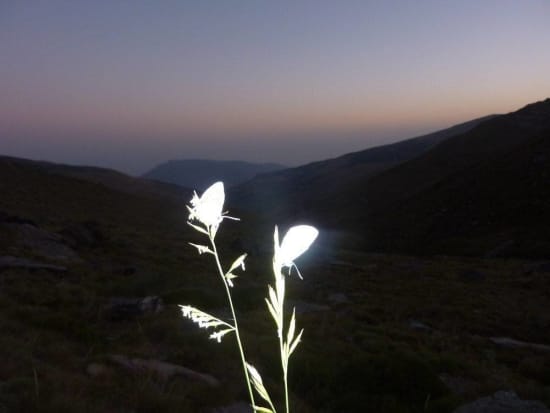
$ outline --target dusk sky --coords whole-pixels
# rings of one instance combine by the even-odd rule
[[[298,165],[426,133],[481,116],[512,111],[528,103],[550,97],[550,0],[356,1],[250,1],[238,0],[156,1],[0,0],[0,154],[69,163],[105,166],[139,175],[164,160],[194,158],[233,159]]]

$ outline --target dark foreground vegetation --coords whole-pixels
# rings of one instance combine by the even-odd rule
[[[3,159],[0,163],[0,393],[0,412],[200,412],[248,400],[233,340],[217,343],[206,338],[208,334],[182,318],[176,304],[191,304],[223,316],[228,314],[211,259],[198,255],[187,243],[197,237],[186,224],[188,193],[121,192],[93,179],[56,172],[46,172],[38,165]],[[522,399],[536,399],[550,403],[550,261],[536,260],[434,256],[421,258],[403,255],[365,253],[321,244],[299,263],[305,280],[289,279],[289,301],[296,306],[298,323],[305,328],[303,341],[294,356],[290,373],[291,399],[295,412],[450,412],[464,402],[502,390],[515,390]],[[243,222],[223,222],[218,241],[223,259],[230,261],[242,252],[250,252],[246,272],[236,279],[235,299],[249,359],[260,369],[273,397],[281,398],[277,343],[263,299],[270,276],[271,244],[250,247],[243,239],[271,239],[253,218],[233,211]],[[121,362],[134,359],[158,366],[181,366],[207,376],[192,376]]]

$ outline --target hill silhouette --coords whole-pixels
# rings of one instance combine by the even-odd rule
[[[366,198],[368,206],[360,218],[369,245],[375,248],[416,252],[439,252],[452,251],[466,253],[505,253],[536,256],[542,256],[550,252],[550,247],[545,229],[550,221],[550,98],[527,106],[515,112],[486,121],[470,131],[445,141],[424,155],[382,173],[372,178],[360,194]],[[348,219],[347,225],[357,225]]]
[[[421,137],[342,156],[338,158],[260,176],[230,191],[230,200],[241,207],[267,212],[265,219],[270,222],[291,221],[308,221],[330,231],[346,233],[353,248],[389,252],[527,256],[542,257],[550,255],[550,246],[545,229],[550,222],[550,199],[548,194],[550,170],[549,132],[550,128],[550,98],[526,106],[512,113],[478,119],[452,128]]]
[[[0,156],[0,189],[3,195],[0,201],[0,210],[6,213],[25,217],[42,222],[67,222],[73,220],[84,220],[91,219],[120,224],[124,221],[129,225],[158,225],[158,214],[165,213],[176,214],[176,207],[181,208],[191,195],[191,190],[172,185],[153,182],[128,176],[114,170],[92,167],[81,167],[9,157]]]
[[[239,161],[200,160],[196,159],[194,160],[172,160],[159,165],[143,175],[144,178],[175,184],[185,187],[192,188],[202,191],[214,182],[223,180],[227,188],[228,187],[244,182],[259,174],[279,170],[285,167],[281,165],[272,163],[262,163],[262,164]]]
[[[261,175],[229,190],[229,202],[241,208],[256,211],[266,216],[269,221],[304,219],[315,220],[324,227],[328,225],[335,227],[340,225],[341,211],[334,208],[342,208],[357,202],[355,191],[364,185],[369,178],[396,165],[416,157],[448,138],[470,130],[481,122],[494,116],[494,115],[459,124],[449,128],[425,135],[391,144],[376,147],[348,154],[332,159],[312,163],[298,167]]]

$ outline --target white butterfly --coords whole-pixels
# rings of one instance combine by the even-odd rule
[[[274,235],[275,241],[275,261],[280,268],[287,267],[290,269],[294,266],[295,268],[294,260],[304,253],[311,245],[317,237],[319,232],[315,227],[308,225],[300,225],[289,228],[279,247],[278,236],[278,230],[276,226]],[[297,274],[301,277],[299,270]]]
[[[207,189],[205,191],[200,198],[195,192],[191,202],[192,207],[188,207],[189,211],[190,211],[189,220],[197,219],[208,227],[214,226],[215,227],[223,220],[222,212],[225,199],[224,186],[223,182],[216,182]]]

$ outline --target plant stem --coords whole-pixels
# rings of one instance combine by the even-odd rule
[[[277,291],[278,298],[280,307],[279,315],[280,315],[279,323],[280,329],[279,334],[279,340],[281,360],[283,375],[285,395],[285,401],[286,413],[289,413],[288,381],[287,378],[288,358],[285,356],[284,347],[284,341],[283,337],[284,329],[284,291]],[[279,271],[279,274],[274,274],[279,277],[283,277],[283,276]],[[282,282],[284,282],[284,278],[283,278]],[[280,290],[284,290],[283,288]]]
[[[219,273],[225,288],[227,297],[230,307],[233,319],[233,324],[237,343],[241,358],[244,373],[251,402],[254,410],[255,402],[254,397],[246,364],[246,360],[242,343],[240,337],[237,319],[229,287],[222,268],[219,258],[215,242],[213,236],[209,233],[209,238],[212,248]]]
[[[280,348],[282,365],[285,395],[285,399],[286,413],[289,413],[289,407],[288,386],[287,374],[288,360],[284,355],[284,345],[282,337],[280,337]],[[282,326],[282,321],[281,324]]]

